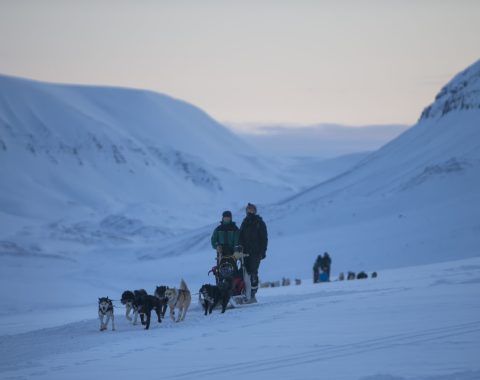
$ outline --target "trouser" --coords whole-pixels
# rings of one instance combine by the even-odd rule
[[[251,291],[253,297],[258,289],[259,278],[258,277],[258,271],[260,263],[260,256],[256,255],[251,255],[245,258],[245,268],[250,277],[251,287]]]
[[[319,278],[320,273],[318,269],[314,269],[313,272],[313,283],[318,283],[320,279]]]

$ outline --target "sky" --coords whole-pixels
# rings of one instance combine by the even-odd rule
[[[453,75],[480,58],[480,1],[409,0],[395,1],[354,0],[320,1],[296,0],[254,1],[142,0],[89,1],[0,0],[0,73],[57,82],[123,86],[150,89],[194,103],[221,122],[246,124],[265,123],[299,124],[332,123],[351,125],[400,124],[411,125],[417,120],[422,109],[431,102],[438,91]]]

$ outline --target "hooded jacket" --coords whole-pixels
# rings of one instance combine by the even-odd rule
[[[253,256],[257,256],[261,259],[265,258],[268,244],[268,234],[265,222],[263,220],[259,215],[253,214],[248,214],[243,221],[240,228],[240,237],[239,241],[242,246],[245,253]]]

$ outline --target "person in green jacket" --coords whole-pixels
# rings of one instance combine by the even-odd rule
[[[232,215],[231,211],[224,211],[222,215],[222,220],[219,226],[217,226],[213,232],[211,239],[211,244],[213,249],[217,250],[217,260],[223,255],[228,256],[233,255],[235,248],[239,243],[239,229],[236,224],[232,219]]]

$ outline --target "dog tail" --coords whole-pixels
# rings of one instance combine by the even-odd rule
[[[188,287],[185,281],[183,280],[185,279],[182,279],[180,285],[180,289],[182,290],[189,291]]]

